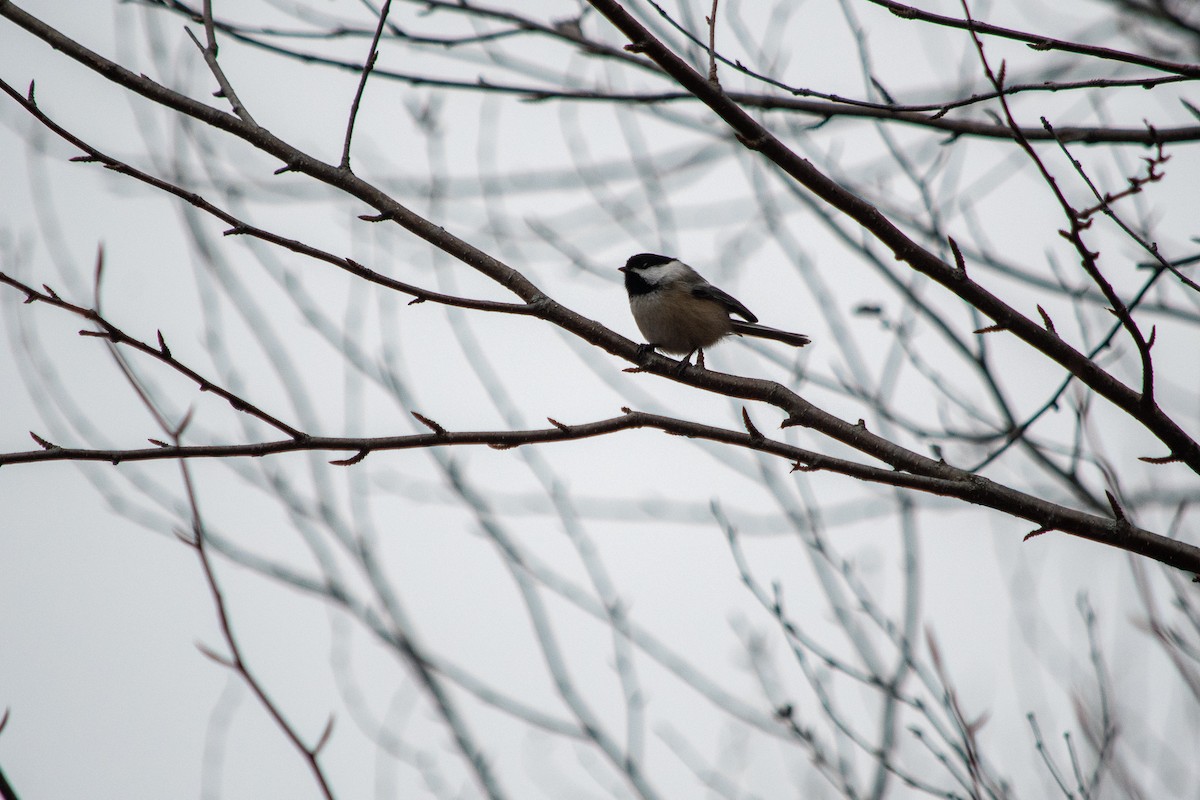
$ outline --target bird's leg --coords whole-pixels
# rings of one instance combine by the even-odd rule
[[[686,371],[686,369],[692,366],[690,360],[692,355],[697,352],[698,348],[688,352],[680,361],[675,370],[676,374],[681,374]]]
[[[697,348],[697,366],[702,369],[706,369],[705,358],[704,352],[703,348]]]
[[[645,371],[641,364],[647,355],[656,352],[657,345],[653,343],[643,343],[638,345],[637,352],[637,361],[639,366],[627,368],[622,371],[632,373],[639,373]]]

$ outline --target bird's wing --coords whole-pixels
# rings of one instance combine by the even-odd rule
[[[713,301],[723,306],[728,312],[737,314],[752,323],[757,322],[757,317],[739,301],[724,291],[706,282],[692,288],[692,294],[696,297]]]

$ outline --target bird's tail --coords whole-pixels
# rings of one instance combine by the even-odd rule
[[[733,320],[733,332],[738,334],[777,341],[796,347],[802,347],[810,343],[810,338],[806,335],[789,332],[754,323]]]

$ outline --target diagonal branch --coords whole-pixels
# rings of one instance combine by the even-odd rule
[[[947,27],[974,31],[981,34],[1023,42],[1029,45],[1031,49],[1042,51],[1054,50],[1084,55],[1106,60],[1137,65],[1192,78],[1200,78],[1200,65],[1175,62],[1099,46],[1083,44],[979,22],[969,18],[963,19],[941,15],[926,11],[891,0],[866,0],[886,8],[898,17],[930,23]]]
[[[221,633],[229,652],[228,656],[219,655],[199,644],[200,651],[217,663],[233,670],[239,675],[292,745],[303,757],[314,777],[323,797],[333,800],[334,794],[318,758],[332,731],[333,720],[331,716],[314,745],[308,745],[271,696],[261,681],[248,665],[233,629],[227,602],[217,581],[213,565],[208,551],[207,536],[196,496],[195,488],[187,462],[179,463],[192,520],[192,539],[183,539],[196,550],[217,613]],[[172,439],[179,445],[178,432]]]
[[[788,415],[785,424],[809,427],[887,464],[892,470],[857,466],[846,473],[892,485],[923,489],[992,507],[1058,529],[1148,555],[1178,567],[1200,571],[1200,560],[1190,546],[1140,531],[1127,522],[1084,515],[1021,493],[918,453],[816,407],[782,384],[695,368],[680,369],[678,361],[645,351],[636,343],[549,298],[523,274],[402,205],[374,185],[311,156],[264,130],[131,72],[97,54],[4,0],[0,0],[0,14],[92,69],[136,93],[242,139],[285,162],[284,171],[301,172],[362,200],[412,233],[507,288],[528,303],[530,315],[556,325],[596,347],[638,365],[642,371],[725,396],[768,403]],[[1171,453],[1200,473],[1200,446],[1158,408],[1144,408],[1138,395],[1073,348],[1017,312],[931,252],[916,244],[868,203],[839,186],[785,146],[718,89],[662,45],[612,0],[591,1],[634,40],[633,49],[646,53],[725,120],[750,148],[759,150],[819,197],[856,220],[915,270],[929,276],[1068,369],[1088,385],[1139,420],[1169,446]],[[287,442],[192,450],[185,456],[261,455],[299,449],[330,449],[357,453],[387,447],[433,446],[434,441],[323,439],[303,443]],[[38,453],[9,455],[6,463],[71,458],[97,460],[165,458],[162,450],[103,453],[54,449]],[[516,445],[563,438],[558,429],[528,439],[519,434],[483,434],[462,443]],[[786,457],[829,470],[829,457],[797,450]]]
[[[247,124],[257,127],[256,121],[241,101],[217,60],[219,48],[217,43],[211,4],[211,0],[203,0],[203,12],[201,16],[206,36],[206,44],[201,44],[190,28],[185,28],[188,35],[202,54],[205,61],[220,87],[214,95],[228,100],[235,114]]]
[[[1070,228],[1059,233],[1071,243],[1079,256],[1083,269],[1100,290],[1137,347],[1143,366],[1143,386],[1140,401],[1145,407],[1155,407],[1153,399],[1153,365],[1149,345],[1124,302],[1101,271],[1098,263],[1099,253],[1089,249],[1083,237],[1084,231],[1091,225],[1090,220],[1072,205],[1035,149],[1022,135],[1007,99],[1003,94],[1004,64],[998,73],[991,67],[966,0],[960,0],[974,47],[988,80],[998,92],[998,99],[1006,122],[1014,134],[1014,138],[1035,166],[1066,216]],[[1060,141],[1060,146],[1071,161],[1082,171],[1081,166]],[[1052,135],[1054,130],[1043,116],[1043,124]]]
[[[157,347],[132,337],[106,319],[95,310],[76,305],[64,300],[48,286],[42,292],[0,271],[0,284],[6,284],[26,293],[26,303],[39,302],[62,309],[94,323],[99,330],[80,330],[80,335],[103,338],[115,345],[125,345],[148,355],[165,364],[196,383],[202,392],[208,392],[224,399],[236,410],[243,412],[264,422],[296,440],[306,439],[306,434],[271,415],[239,396],[206,378],[174,357],[159,331]]]
[[[1147,428],[1178,458],[1200,474],[1200,444],[1159,407],[1146,407],[1139,392],[1128,387],[1064,340],[1046,330],[1039,323],[1023,315],[949,263],[911,239],[872,204],[845,189],[785,145],[729,97],[713,87],[699,72],[670,50],[615,0],[588,0],[631,40],[630,49],[649,56],[684,87],[707,105],[730,126],[745,147],[757,151],[822,200],[851,217],[912,269],[930,278],[1051,359]]]
[[[224,234],[250,236],[310,258],[330,264],[369,282],[412,296],[415,302],[431,302],[455,307],[519,315],[533,315],[537,310],[529,304],[501,302],[456,296],[433,291],[386,276],[349,258],[338,256],[293,239],[284,237],[248,223],[196,193],[142,171],[101,151],[60,126],[36,105],[32,83],[28,96],[23,96],[1,78],[0,89],[20,104],[43,125],[65,140],[88,154],[71,160],[81,162],[98,162],[113,171],[175,196],[231,226]],[[362,220],[372,222],[387,221],[387,215],[372,216],[364,215]]]

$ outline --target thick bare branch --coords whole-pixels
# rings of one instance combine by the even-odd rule
[[[1161,409],[1144,405],[1140,392],[1130,388],[1061,338],[1045,330],[1039,323],[1022,314],[938,256],[909,237],[867,201],[843,188],[785,145],[730,98],[714,88],[684,60],[678,57],[614,0],[591,0],[592,4],[631,39],[630,49],[648,55],[690,92],[696,95],[730,126],[746,148],[757,151],[827,203],[846,214],[917,272],[930,278],[1039,351],[1146,427],[1192,470],[1200,474],[1200,444]]]
[[[942,463],[930,462],[933,466],[922,474],[899,472],[836,458],[759,436],[632,410],[621,416],[595,422],[533,430],[452,432],[444,429],[430,434],[370,438],[310,436],[302,440],[284,440],[243,444],[171,446],[125,450],[106,450],[60,447],[0,455],[0,465],[62,461],[97,461],[114,463],[206,458],[258,457],[306,450],[365,453],[450,446],[486,446],[503,449],[534,444],[585,439],[637,428],[654,428],[671,434],[720,442],[774,455],[797,464],[806,471],[823,470],[872,482],[958,498],[1039,523],[1048,529],[1070,533],[1153,558],[1178,568],[1200,573],[1200,549],[1138,528],[1125,519],[1107,519],[1051,503]]]

